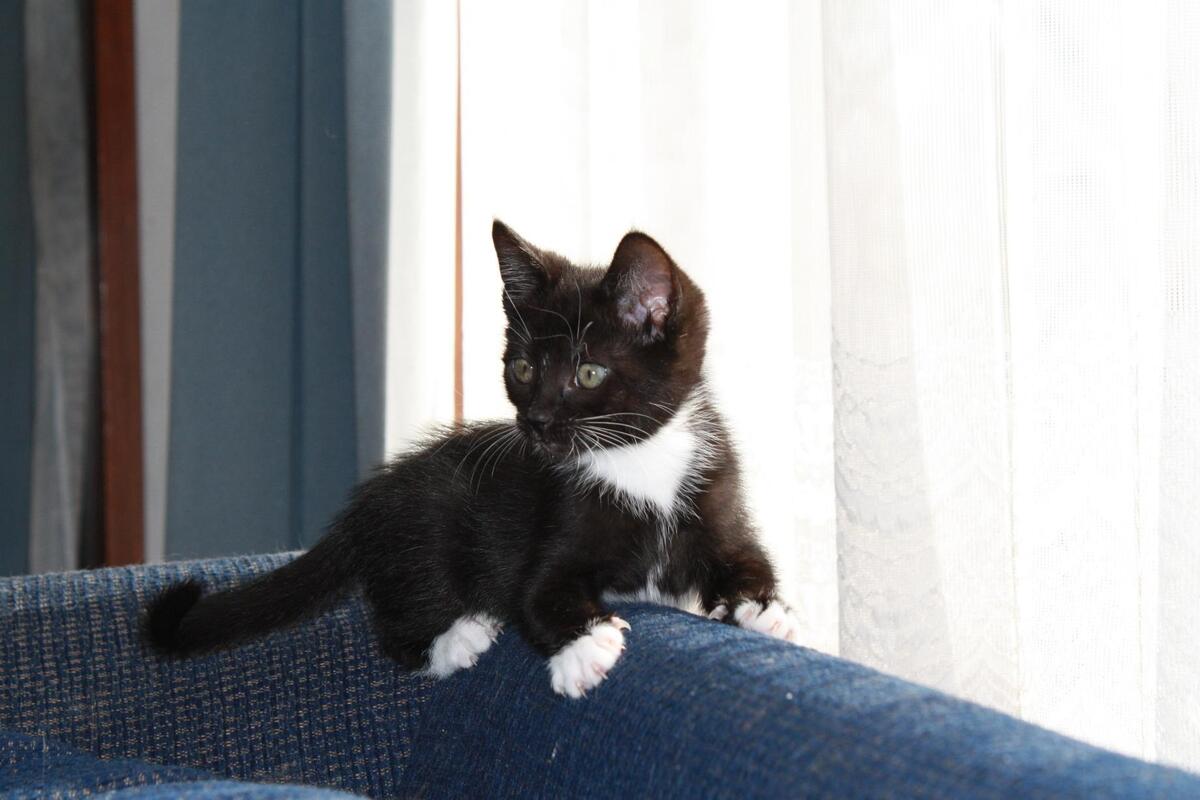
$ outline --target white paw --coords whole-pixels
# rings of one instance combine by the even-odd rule
[[[736,606],[733,612],[733,619],[740,627],[762,633],[794,643],[799,643],[799,623],[793,612],[785,605],[778,601],[772,601],[764,608],[758,601],[744,600]]]
[[[435,638],[429,650],[429,661],[428,672],[436,677],[443,678],[459,670],[474,666],[480,655],[490,648],[497,637],[502,626],[498,620],[484,614],[461,617],[444,633]]]
[[[588,690],[598,685],[617,661],[624,648],[624,636],[621,630],[629,630],[628,623],[615,616],[608,621],[594,623],[586,633],[564,647],[549,660],[552,689],[558,694],[564,694],[573,698],[583,697]]]

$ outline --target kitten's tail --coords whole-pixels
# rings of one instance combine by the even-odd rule
[[[150,603],[142,620],[142,635],[154,649],[165,655],[187,656],[234,646],[317,613],[347,589],[353,575],[349,537],[335,528],[309,551],[285,565],[240,586],[206,595],[200,582],[190,579],[168,587]]]

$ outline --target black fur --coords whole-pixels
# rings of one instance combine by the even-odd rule
[[[143,635],[160,654],[183,656],[193,655],[239,644],[295,622],[321,610],[351,587],[354,574],[353,544],[339,519],[333,531],[302,557],[238,587],[204,596],[201,584],[194,580],[187,580],[166,589],[151,602],[142,621]]]
[[[776,595],[773,569],[757,541],[742,500],[737,458],[724,424],[705,394],[701,377],[709,320],[702,292],[652,239],[635,231],[622,240],[608,268],[579,268],[556,254],[537,249],[497,221],[492,230],[505,287],[503,301],[508,320],[504,373],[508,393],[517,410],[515,421],[461,425],[385,466],[359,486],[324,540],[301,558],[244,586],[203,596],[191,581],[167,590],[148,608],[145,637],[161,652],[185,655],[234,645],[312,614],[353,587],[363,591],[383,650],[407,667],[423,667],[431,641],[464,615],[481,611],[515,626],[542,654],[551,655],[610,613],[601,596],[607,591],[627,593],[642,589],[654,570],[661,592],[678,595],[695,589],[706,611],[747,598],[767,602]],[[694,400],[711,453],[676,516],[637,512],[598,485],[580,482],[571,464],[582,448],[620,446],[652,436],[690,397]],[[575,377],[582,362],[607,366],[608,376],[597,388],[583,388]],[[528,362],[537,374],[527,383],[520,382],[517,358]]]

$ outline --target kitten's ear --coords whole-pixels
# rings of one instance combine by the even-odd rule
[[[529,298],[546,288],[557,278],[553,265],[549,264],[540,251],[499,220],[494,220],[492,236],[497,255],[501,275],[508,297],[513,301]]]
[[[619,244],[603,283],[614,303],[620,320],[627,326],[635,330],[651,341],[663,339],[667,324],[678,311],[679,294],[676,276],[677,267],[667,253],[653,238],[634,230],[626,235]]]

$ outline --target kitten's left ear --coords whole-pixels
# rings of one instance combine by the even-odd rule
[[[498,219],[493,222],[492,236],[498,259],[501,276],[506,292],[512,301],[525,300],[544,290],[558,279],[557,267],[539,250]]]
[[[667,324],[677,314],[680,295],[676,275],[678,269],[668,254],[654,239],[640,232],[634,231],[627,234],[619,244],[603,282],[610,297],[614,300],[619,318],[627,326],[635,330],[651,341],[661,340],[665,335]]]

